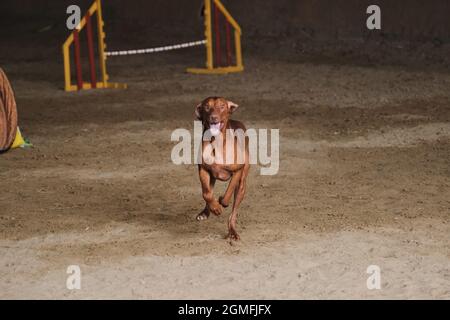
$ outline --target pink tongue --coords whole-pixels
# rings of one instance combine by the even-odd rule
[[[210,129],[212,134],[216,134],[220,132],[220,123],[216,123],[218,124],[212,124],[210,125]]]

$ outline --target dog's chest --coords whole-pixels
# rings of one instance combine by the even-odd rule
[[[210,174],[215,178],[222,181],[226,181],[230,179],[231,175],[232,175],[230,171],[226,170],[224,166],[218,165],[213,165],[215,164],[211,165],[207,165],[207,169]]]
[[[207,141],[203,142],[202,151],[202,163],[213,164],[231,165],[240,163],[239,160],[245,156],[245,148],[244,146],[241,148],[235,139],[214,139],[211,141]]]

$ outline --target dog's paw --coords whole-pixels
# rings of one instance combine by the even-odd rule
[[[233,241],[233,240],[235,241],[239,241],[240,239],[240,237],[235,228],[231,227],[229,230],[229,232],[227,236],[227,238]]]
[[[224,201],[224,197],[222,196],[220,196],[219,199],[219,203],[225,208],[229,206],[229,201]]]
[[[222,208],[218,201],[214,201],[208,205],[209,211],[218,216],[219,215],[222,213]]]
[[[209,218],[209,211],[207,210],[203,210],[203,211],[199,213],[196,217],[196,220],[199,221],[205,220]]]

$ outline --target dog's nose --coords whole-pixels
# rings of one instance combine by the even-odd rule
[[[215,123],[219,122],[219,117],[217,116],[212,115],[210,118],[211,122]]]

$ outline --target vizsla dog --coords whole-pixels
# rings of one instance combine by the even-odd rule
[[[249,157],[248,138],[244,137],[245,145],[239,142],[237,137],[233,134],[237,130],[245,133],[246,129],[244,125],[238,121],[230,119],[230,115],[238,108],[238,105],[221,97],[209,97],[204,100],[196,107],[195,112],[197,119],[202,121],[203,127],[203,134],[210,135],[210,142],[203,139],[202,148],[202,160],[198,167],[203,197],[206,203],[205,208],[197,215],[197,220],[204,220],[208,218],[211,213],[219,216],[222,212],[222,207],[228,207],[232,196],[234,193],[234,201],[228,223],[228,237],[232,240],[239,240],[240,238],[236,230],[237,216],[237,210],[244,197],[246,186],[246,181],[249,170]],[[226,181],[230,180],[224,195],[216,199],[213,193],[214,186],[217,179],[222,181]],[[211,153],[209,159],[207,149],[213,142],[218,142],[221,136],[222,143],[214,148]],[[211,157],[215,160],[221,159],[224,161],[211,161]]]

